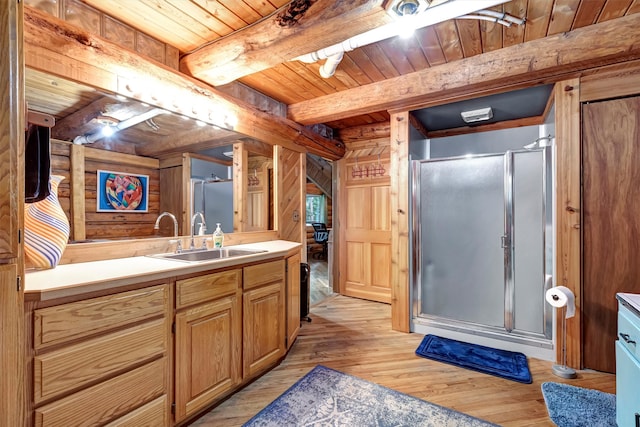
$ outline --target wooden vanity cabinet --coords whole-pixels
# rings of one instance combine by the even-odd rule
[[[149,425],[169,425],[170,346],[171,290],[167,283],[99,297],[39,308],[36,302],[32,312],[33,384],[32,390],[33,422],[35,426],[105,425],[116,426],[139,425],[142,419]]]
[[[175,347],[175,422],[179,423],[213,402],[240,384],[242,378],[241,353],[242,326],[240,301],[242,297],[241,290],[242,269],[234,269],[176,280]]]
[[[243,276],[243,376],[245,380],[261,373],[280,359],[285,354],[285,260],[278,260],[260,264],[244,267]]]

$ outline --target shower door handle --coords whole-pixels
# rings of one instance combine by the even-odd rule
[[[502,235],[501,238],[501,247],[504,249],[509,248],[510,246],[509,236],[505,235]]]

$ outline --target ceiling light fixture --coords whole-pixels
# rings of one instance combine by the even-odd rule
[[[465,123],[473,123],[481,121],[485,121],[491,119],[493,116],[493,112],[491,107],[482,108],[474,110],[464,111],[461,112],[461,117]]]

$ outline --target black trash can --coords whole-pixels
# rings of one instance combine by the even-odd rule
[[[310,300],[310,269],[309,264],[305,263],[301,263],[300,266],[300,316],[301,320],[306,320],[310,322],[311,320],[308,316],[309,312]]]

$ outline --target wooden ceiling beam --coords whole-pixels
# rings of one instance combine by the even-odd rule
[[[208,83],[216,86],[228,83],[244,76],[268,69],[302,55],[339,43],[354,36],[390,22],[391,18],[385,11],[382,0],[318,0],[313,3],[296,24],[290,27],[279,26],[279,13],[254,25],[249,26],[183,57],[180,62],[180,70]]]
[[[182,114],[197,114],[192,111],[184,112],[174,104],[187,105],[189,109],[198,108],[201,115],[209,108],[218,109],[235,118],[228,129],[270,144],[277,144],[299,152],[307,151],[334,160],[341,158],[344,154],[344,145],[339,141],[323,137],[295,122],[260,111],[248,104],[234,99],[197,80],[181,74],[169,68],[144,58],[62,20],[25,5],[24,10],[24,41],[25,63],[28,67],[91,86],[109,93],[116,93]]]
[[[287,116],[298,123],[309,124],[323,123],[383,110],[411,110],[479,96],[492,91],[496,92],[504,88],[558,81],[566,76],[594,68],[640,58],[640,46],[638,42],[640,23],[640,14],[634,14],[571,31],[516,45],[389,79],[290,105]]]

